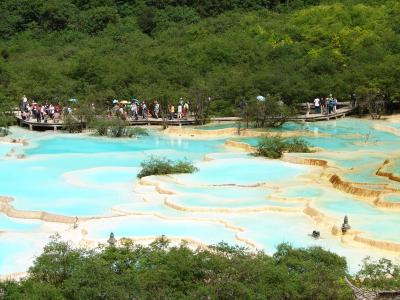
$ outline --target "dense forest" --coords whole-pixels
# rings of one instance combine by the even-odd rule
[[[102,102],[112,99],[130,99],[135,96],[140,99],[213,97],[212,109],[228,116],[241,98],[252,98],[257,95],[275,95],[288,104],[311,99],[315,96],[334,94],[339,100],[346,99],[350,93],[355,92],[362,97],[380,92],[387,100],[399,99],[400,90],[400,2],[392,0],[210,0],[1,0],[0,7],[0,96],[5,102],[20,101],[23,94],[34,100],[61,100],[75,97],[83,101]]]
[[[193,249],[184,244],[172,246],[165,237],[158,238],[148,246],[142,246],[125,239],[118,245],[109,239],[109,245],[101,245],[91,250],[76,248],[54,236],[41,255],[37,257],[26,278],[19,282],[11,281],[0,282],[0,299],[52,299],[224,299],[353,299],[351,290],[345,280],[349,279],[357,286],[370,289],[400,289],[400,266],[392,264],[389,260],[382,259],[378,261],[365,260],[360,271],[354,275],[348,275],[346,259],[319,247],[295,248],[287,244],[279,245],[274,255],[270,256],[263,252],[252,253],[247,249],[222,243],[204,248]]]

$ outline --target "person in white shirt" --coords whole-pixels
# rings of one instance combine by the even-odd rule
[[[136,102],[132,102],[131,107],[131,117],[135,118],[135,120],[138,120],[138,107]]]
[[[181,103],[179,103],[178,108],[178,116],[177,114],[178,119],[181,119],[182,118],[182,114],[183,108]]]
[[[26,108],[28,104],[28,100],[25,94],[22,99],[22,110],[26,112]]]
[[[317,96],[314,100],[315,113],[321,113],[320,106],[320,100]]]
[[[160,110],[160,106],[158,102],[159,101],[155,101],[154,108],[154,116],[157,120],[158,119]]]

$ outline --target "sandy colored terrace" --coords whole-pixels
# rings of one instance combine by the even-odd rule
[[[302,136],[320,151],[308,154],[287,154],[280,160],[257,159],[247,153],[253,151],[259,137],[277,133],[247,130],[236,136],[236,128],[215,129],[187,128],[183,129],[171,128],[165,133],[156,132],[138,140],[117,140],[49,133],[31,135],[20,129],[14,129],[11,138],[25,143],[4,143],[0,187],[3,196],[0,200],[0,274],[24,272],[52,234],[57,233],[77,245],[91,247],[106,241],[110,232],[114,232],[117,238],[128,238],[141,243],[145,243],[160,235],[165,235],[175,242],[186,240],[194,247],[214,244],[223,241],[273,253],[275,246],[282,242],[289,242],[295,246],[322,246],[347,257],[351,270],[356,271],[362,258],[368,255],[376,258],[384,256],[396,260],[400,259],[400,237],[396,225],[400,220],[400,185],[397,179],[399,162],[398,150],[400,146],[399,138],[391,132],[378,130],[379,126],[397,126],[396,120],[375,122],[355,119],[310,124],[289,124],[277,132],[284,136]],[[140,162],[149,155],[161,155],[173,159],[188,158],[201,170],[194,174],[156,177],[136,178]],[[352,229],[343,236],[340,227],[345,215],[349,217]],[[321,230],[321,239],[315,240],[309,236],[313,230]],[[43,185],[36,182],[46,183],[45,193],[39,193]],[[13,266],[9,261],[17,261]]]

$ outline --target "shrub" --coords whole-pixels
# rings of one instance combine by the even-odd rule
[[[271,137],[265,137],[260,140],[256,148],[255,156],[261,156],[276,159],[282,157],[284,152],[290,152],[307,153],[311,152],[310,145],[304,140],[300,138],[284,138],[280,136],[273,136]]]
[[[121,240],[121,245],[107,246],[101,245],[93,250],[77,249],[60,240],[53,240],[35,260],[28,273],[28,277],[18,282],[0,282],[0,289],[4,299],[353,299],[351,291],[342,280],[347,275],[345,258],[319,248],[296,249],[284,244],[279,246],[276,254],[272,257],[261,251],[256,253],[244,248],[223,243],[207,248],[193,249],[184,243],[177,246],[173,245],[163,236],[147,246],[141,246],[128,239]]]
[[[63,129],[69,132],[70,133],[78,133],[82,132],[83,128],[83,125],[79,119],[75,116],[71,114],[66,114],[63,119],[64,123]]]
[[[391,261],[385,258],[382,258],[376,261],[371,259],[370,257],[366,257],[363,261],[361,270],[356,274],[355,278],[355,282],[357,286],[361,286],[365,288],[373,289],[400,290],[400,265],[395,264]]]
[[[146,129],[138,127],[129,127],[128,122],[119,118],[106,119],[104,118],[99,118],[90,123],[90,127],[95,130],[95,134],[100,136],[117,137],[127,137],[140,136],[149,135]]]
[[[141,163],[142,170],[138,173],[137,177],[140,178],[147,176],[154,175],[179,174],[186,173],[193,173],[199,170],[191,162],[185,161],[180,161],[174,162],[166,158],[160,158],[152,156]]]

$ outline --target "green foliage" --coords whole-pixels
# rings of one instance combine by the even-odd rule
[[[255,156],[261,156],[270,158],[275,159],[282,157],[283,153],[286,152],[307,153],[311,152],[310,146],[307,142],[300,138],[294,137],[296,138],[285,138],[278,136],[266,137],[262,138],[257,144]]]
[[[363,260],[362,268],[356,275],[355,280],[357,285],[365,288],[383,290],[400,290],[400,265],[395,264],[388,259],[382,258],[376,261],[372,260],[369,256]]]
[[[130,127],[128,122],[118,117],[114,117],[110,119],[103,117],[99,117],[94,119],[90,122],[89,127],[94,130],[96,135],[102,136],[115,137],[115,138],[122,137],[129,137],[127,138],[149,135],[146,129],[138,127]]]
[[[98,33],[102,31],[106,28],[109,23],[115,23],[118,19],[118,14],[116,10],[110,7],[97,7],[89,10],[85,11],[81,14],[81,20],[84,22],[79,26],[86,32],[93,35]]]
[[[138,17],[138,24],[142,31],[147,34],[151,34],[156,27],[156,14],[154,9],[146,6]]]
[[[195,9],[190,7],[182,6],[175,7],[171,6],[159,11],[157,14],[155,22],[156,22],[155,26],[156,26],[158,30],[163,30],[163,29],[175,26],[181,26],[193,24],[198,22],[202,19],[198,14]]]
[[[267,299],[352,299],[351,290],[341,281],[347,275],[345,258],[316,247],[301,249],[297,249],[285,244],[279,246],[276,254],[272,257],[262,252],[253,253],[244,248],[223,243],[205,248],[191,249],[184,243],[173,247],[164,236],[147,246],[136,245],[130,240],[123,239],[120,246],[106,247],[102,245],[93,250],[73,249],[67,243],[57,240],[51,241],[42,254],[36,259],[28,277],[20,282],[12,282],[0,283],[5,299]]]
[[[385,101],[399,100],[400,88],[397,80],[400,76],[399,34],[400,4],[394,0],[372,1],[350,0],[226,0],[222,1],[206,0],[145,0],[139,1],[121,0],[117,1],[51,0],[3,0],[0,5],[0,89],[8,101],[19,102],[23,94],[36,101],[77,98],[83,103],[104,103],[114,98],[127,99],[133,96],[150,101],[163,96],[168,103],[176,103],[180,96],[189,99],[194,112],[197,104],[211,97],[207,113],[211,115],[227,115],[236,112],[239,99],[247,99],[250,116],[261,126],[276,126],[285,118],[269,118],[270,115],[284,116],[292,113],[296,103],[333,93],[340,100],[345,100],[355,91],[361,102],[370,103],[370,96],[380,93]],[[256,95],[271,95],[271,101],[283,101],[283,106],[273,105],[262,107],[254,101]],[[204,120],[205,109],[199,109],[199,119]]]
[[[71,114],[66,114],[68,115],[64,115],[63,120],[64,124],[63,125],[63,129],[68,132],[71,133],[78,133],[82,132],[83,128],[83,124],[82,124],[80,119],[75,116]]]
[[[290,116],[294,115],[296,111],[294,106],[287,105],[282,101],[280,97],[276,96],[272,96],[268,94],[265,101],[257,101],[254,96],[253,99],[247,103],[243,112],[239,112],[246,122],[250,122],[257,128],[274,127],[278,127],[285,123]]]
[[[136,177],[141,178],[146,176],[155,175],[180,174],[183,173],[193,173],[199,170],[194,165],[187,161],[178,161],[174,162],[166,158],[160,158],[152,156],[147,159],[141,163],[141,170]]]
[[[313,247],[296,249],[287,244],[280,244],[277,248],[277,250],[273,257],[277,265],[281,266],[288,272],[288,276],[291,278],[287,290],[289,299],[352,299],[352,294],[346,287],[344,280],[347,265],[345,258],[331,252],[325,250],[320,247]],[[290,288],[293,284],[297,289]]]
[[[67,242],[61,241],[59,234],[52,237],[50,242],[44,248],[42,255],[37,258],[34,265],[28,271],[31,278],[37,281],[47,283],[56,287],[62,285],[65,280],[70,277],[73,271],[80,262],[82,258],[82,251],[79,249],[73,249],[71,245]]]
[[[9,130],[8,128],[9,126],[14,124],[15,122],[15,118],[13,117],[12,108],[12,104],[6,101],[5,96],[4,98],[1,94],[0,97],[0,137],[3,137],[9,134]]]

